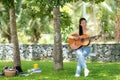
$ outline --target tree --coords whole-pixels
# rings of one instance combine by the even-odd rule
[[[14,0],[5,0],[7,1],[3,0],[2,1],[2,4],[3,2],[4,6],[8,6],[9,7],[9,11],[10,23],[10,27],[12,39],[13,49],[13,56],[14,64],[14,68],[15,66],[17,70],[18,69],[19,72],[22,72],[21,66],[20,55],[19,47],[18,40],[17,32],[16,23],[15,10]]]
[[[0,9],[1,7],[0,13],[1,17],[0,15],[0,32],[3,39],[2,43],[3,42],[6,42],[6,39],[10,44],[11,42],[11,34],[10,30],[9,17],[9,7],[8,6],[10,5],[3,6],[1,3],[0,5]],[[22,0],[15,0],[17,1],[15,5],[16,9],[17,16],[16,17],[19,15],[20,9],[22,7],[20,7]],[[6,3],[5,1],[4,4]],[[0,0],[2,1],[4,0]]]
[[[54,60],[55,66],[55,70],[58,70],[63,69],[63,63],[62,50],[61,38],[61,34],[60,21],[60,11],[59,7],[55,7],[53,10],[54,26],[54,31],[55,29],[54,34],[54,49],[53,47],[54,53]]]
[[[63,68],[63,63],[62,48],[62,44],[61,40],[62,42],[61,37],[61,31],[60,16],[60,6],[63,6],[65,3],[73,1],[77,1],[75,0],[47,0],[48,5],[54,4],[52,5],[53,7],[53,12],[54,26],[54,44],[53,51],[54,65],[54,69],[57,70],[62,70]]]
[[[94,2],[95,1],[96,5],[97,4],[104,1],[105,0],[82,0],[82,1],[89,2]]]
[[[34,43],[38,43],[39,39],[41,38],[41,34],[44,33],[50,33],[54,30],[50,30],[50,28],[49,23],[52,18],[53,18],[51,13],[52,9],[50,5],[49,7],[44,1],[40,2],[39,0],[34,1],[36,0],[30,0],[32,1],[27,0],[25,1],[23,1],[22,3],[21,14],[21,18],[20,16],[18,20],[19,24],[18,25],[21,32],[21,29],[23,33],[27,35],[25,36],[29,36],[29,37],[28,41]]]
[[[1,17],[0,15],[0,32],[2,37],[4,38],[2,42],[6,41],[6,38],[10,44],[11,42],[11,36],[10,31],[9,18],[9,11],[8,7],[4,6],[1,4],[0,5],[1,5],[0,9],[1,7],[0,13]]]
[[[61,30],[62,38],[62,42],[66,42],[67,44],[68,40],[68,35],[69,35],[72,30],[73,32],[73,27],[71,25],[72,23],[70,15],[66,12],[64,11],[63,10],[60,14],[60,18]]]
[[[116,1],[112,0],[108,0],[110,1],[106,0],[105,2],[98,6],[100,7],[99,10],[100,8],[99,12],[100,20],[100,25],[102,28],[103,33],[109,33],[111,36],[108,38],[106,39],[114,39],[115,37],[115,24],[116,14],[117,4],[116,6]]]
[[[115,38],[116,42],[120,42],[120,0],[116,0],[117,4],[117,13],[116,26],[116,28],[115,26],[116,30],[115,35],[116,33]]]

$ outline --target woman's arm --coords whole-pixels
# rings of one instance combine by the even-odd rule
[[[72,35],[74,34],[78,34],[79,36],[79,31],[77,30],[75,31],[67,36],[69,37],[68,38],[75,39],[78,38]]]

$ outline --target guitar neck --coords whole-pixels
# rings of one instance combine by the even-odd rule
[[[92,40],[90,39],[93,39],[98,36],[99,37],[101,37],[101,35],[95,35],[97,36],[92,36],[86,39]]]

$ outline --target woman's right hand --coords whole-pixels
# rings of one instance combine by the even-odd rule
[[[74,37],[75,40],[78,40],[80,38],[78,37]]]

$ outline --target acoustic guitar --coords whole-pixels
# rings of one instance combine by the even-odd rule
[[[71,48],[71,49],[75,50],[83,46],[88,46],[90,44],[90,40],[93,39],[98,36],[99,37],[105,37],[109,35],[109,34],[102,35],[98,35],[89,37],[89,35],[85,34],[84,34],[80,36],[78,34],[74,34],[71,36],[79,37],[78,40],[73,39],[69,38],[69,45]]]

